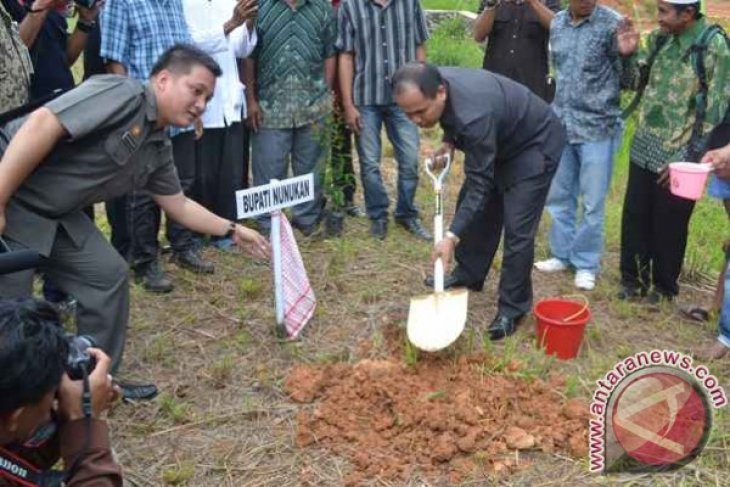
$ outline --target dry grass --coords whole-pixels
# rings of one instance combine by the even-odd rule
[[[206,250],[206,255],[217,263],[215,275],[200,277],[170,266],[177,288],[170,296],[153,296],[134,286],[132,294],[132,315],[124,370],[128,376],[154,380],[162,390],[161,397],[150,403],[118,406],[111,415],[115,447],[130,485],[257,486],[342,485],[349,466],[342,460],[316,450],[294,448],[295,414],[302,406],[291,403],[282,391],[282,380],[293,364],[345,361],[388,354],[381,330],[386,325],[404,325],[410,297],[426,292],[421,282],[428,271],[429,248],[392,224],[387,240],[378,243],[369,237],[367,221],[348,219],[344,238],[337,240],[300,239],[300,248],[318,299],[318,309],[299,342],[278,342],[273,333],[274,317],[269,268],[238,255]],[[468,330],[450,352],[456,355],[481,347],[492,348],[507,358],[518,355],[530,364],[533,374],[555,369],[569,375],[565,394],[589,398],[595,381],[619,359],[634,352],[659,347],[688,352],[714,338],[716,325],[697,326],[679,321],[672,306],[650,311],[641,306],[613,300],[617,279],[617,249],[613,243],[607,247],[605,271],[597,289],[589,296],[594,315],[581,357],[566,363],[549,360],[533,348],[532,321],[522,326],[515,339],[492,345],[483,336],[495,310],[498,269],[490,274],[484,293],[471,293]],[[727,414],[717,415],[711,445],[696,462],[680,471],[664,475],[602,478],[587,473],[587,462],[546,454],[529,454],[522,457],[525,468],[499,483],[507,485],[728,485],[730,425]],[[575,293],[567,274],[555,276],[535,276],[535,298]],[[684,285],[684,300],[709,302],[711,285],[704,281],[693,281]],[[432,191],[425,176],[417,194],[426,222],[431,218]],[[462,173],[459,163],[447,182],[447,212],[452,212]],[[712,365],[711,369],[728,390],[730,362]],[[392,195],[395,182],[394,163],[388,159],[384,164],[385,179]],[[448,485],[444,479],[413,479],[405,485]],[[538,256],[546,255],[544,227],[538,242]],[[395,485],[374,478],[368,485]],[[484,485],[475,481],[464,485]]]

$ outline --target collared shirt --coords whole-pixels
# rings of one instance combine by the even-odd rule
[[[58,143],[52,152],[22,184],[13,195],[8,206],[6,235],[48,256],[58,225],[62,225],[74,241],[84,240],[86,227],[81,209],[90,205],[123,195],[134,189],[145,189],[153,194],[170,195],[182,192],[173,161],[171,143],[164,130],[156,127],[157,110],[154,92],[139,81],[125,76],[103,75],[93,77],[76,88],[45,105],[57,118],[68,134],[68,138]],[[24,118],[12,122],[3,128],[4,135],[12,137],[23,123]]]
[[[252,52],[257,40],[255,31],[250,33],[245,23],[232,31],[226,36],[222,27],[229,18],[237,4],[236,0],[183,0],[185,16],[190,33],[196,45],[215,59],[221,68],[222,74],[217,80],[214,94],[201,118],[205,128],[221,128],[241,121],[246,112],[244,86],[240,80],[237,59],[245,58]]]
[[[522,85],[502,76],[481,69],[449,68],[439,68],[447,89],[447,100],[440,122],[444,132],[444,138],[465,154],[464,170],[466,177],[463,188],[463,197],[449,229],[458,236],[462,236],[479,210],[483,209],[493,189],[507,190],[515,183],[544,173],[557,166],[565,143],[565,135],[558,119],[547,103]]]
[[[101,14],[101,21],[103,25],[100,55],[108,61],[114,61],[125,66],[130,77],[140,80],[147,80],[154,65],[163,52],[177,43],[193,44],[186,23],[181,0],[107,0]]]
[[[336,34],[336,18],[328,0],[299,0],[295,8],[291,8],[285,0],[263,0],[260,5],[257,25],[258,43],[252,56],[256,58],[256,95],[263,113],[263,127],[268,128],[294,128],[310,124],[330,114],[332,107],[331,90],[325,79],[325,60],[335,55],[334,43]]]
[[[698,79],[688,54],[693,43],[708,24],[701,18],[691,28],[679,35],[673,35],[660,50],[651,69],[650,75],[638,113],[637,129],[633,139],[630,158],[632,162],[650,171],[657,172],[665,163],[685,160],[687,156],[686,147],[690,139],[695,118],[695,99],[698,89]],[[720,35],[713,37],[704,56],[708,82],[708,94],[704,133],[708,134],[722,119],[730,101],[730,52]],[[649,35],[645,47],[624,63],[626,82],[635,86],[638,81],[639,66],[645,62],[649,53],[653,51],[659,31],[654,31]]]
[[[616,40],[616,29],[621,19],[617,12],[597,4],[590,16],[575,23],[568,9],[559,12],[553,19],[550,33],[551,53],[556,79],[556,92],[553,107],[567,129],[569,142],[573,144],[598,141],[611,137],[620,121],[620,89],[621,61]]]
[[[548,81],[548,47],[549,29],[544,28],[533,8],[527,2],[503,1],[497,8],[492,29],[488,38],[483,64],[484,68],[523,84],[540,97],[547,100],[549,96]],[[555,12],[560,10],[560,0],[541,0],[549,9]]]
[[[29,50],[34,70],[31,80],[30,100],[35,100],[47,96],[60,89],[66,91],[71,89],[76,85],[67,59],[68,27],[66,16],[52,8],[47,14],[38,34]],[[21,23],[27,14],[22,1],[18,0],[2,0],[16,22]],[[24,3],[28,5],[33,2]]]
[[[338,10],[338,27],[337,50],[354,53],[355,69],[353,87],[353,100],[356,106],[375,105],[389,105],[393,103],[391,87],[391,79],[398,68],[407,63],[416,61],[416,53],[417,47],[424,44],[428,38],[428,33],[425,18],[419,0],[390,0],[382,7],[373,0],[343,0]]]
[[[31,64],[27,49],[20,38],[18,25],[0,3],[0,72],[2,81],[0,85],[0,113],[15,109],[28,102],[30,77],[32,70]]]

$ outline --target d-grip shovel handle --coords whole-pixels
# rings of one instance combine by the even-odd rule
[[[451,166],[451,160],[450,153],[442,156],[445,161],[445,165],[439,173],[435,174],[432,169],[432,158],[425,159],[425,169],[427,173],[433,181],[436,195],[435,200],[434,229],[433,235],[434,237],[434,246],[443,238],[443,204],[442,191],[443,181]],[[440,293],[444,291],[444,270],[443,263],[441,258],[436,258],[434,265],[434,293]]]

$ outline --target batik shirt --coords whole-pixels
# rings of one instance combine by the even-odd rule
[[[631,147],[631,161],[641,167],[657,173],[665,163],[685,160],[687,156],[687,147],[695,120],[695,100],[699,87],[699,82],[689,55],[690,47],[708,24],[701,18],[691,28],[679,35],[672,35],[656,56],[638,113],[637,127]],[[709,44],[705,56],[705,63],[708,83],[707,108],[704,124],[704,135],[722,120],[730,100],[730,51],[721,36],[715,35]],[[659,31],[655,31],[650,34],[644,47],[635,55],[624,61],[624,75],[630,86],[635,87],[638,83],[639,66],[646,61],[647,57],[655,48]]]

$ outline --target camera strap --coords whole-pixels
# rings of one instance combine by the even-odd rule
[[[13,454],[4,448],[0,448],[0,477],[4,478],[16,484],[28,486],[39,486],[42,479],[42,472],[37,468],[28,462]]]

